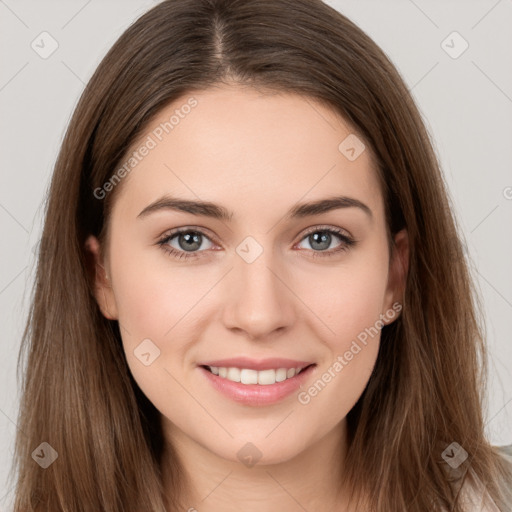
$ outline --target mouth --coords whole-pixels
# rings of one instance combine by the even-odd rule
[[[278,403],[295,393],[299,392],[300,388],[313,378],[317,363],[300,363],[300,366],[288,367],[279,365],[274,368],[257,369],[232,366],[218,366],[203,364],[197,367],[205,380],[204,382],[225,397],[242,405],[249,406],[266,406]]]
[[[247,368],[229,367],[221,367],[205,365],[201,365],[205,370],[218,377],[226,380],[244,385],[259,385],[264,386],[273,385],[294,378],[311,367],[316,365],[313,363],[305,366],[294,367],[290,368],[280,368],[261,370],[256,370]]]

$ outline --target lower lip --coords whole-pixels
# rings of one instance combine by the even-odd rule
[[[235,401],[246,405],[255,406],[261,406],[274,404],[284,399],[296,391],[300,389],[301,384],[312,374],[316,365],[312,365],[295,376],[284,381],[269,385],[262,385],[254,384],[248,385],[231,381],[213,374],[208,370],[202,367],[198,367],[212,385],[216,389],[229,398]]]

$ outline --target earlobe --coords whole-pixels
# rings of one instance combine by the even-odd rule
[[[395,303],[403,304],[409,265],[409,240],[407,230],[404,228],[394,236],[394,245],[392,253],[392,258],[389,265],[388,284],[385,301],[385,309],[384,313],[392,308]]]
[[[95,297],[102,314],[107,318],[111,320],[117,320],[118,316],[114,293],[111,282],[102,258],[100,243],[96,237],[90,235],[85,242],[85,248],[89,265],[88,265],[93,283]]]

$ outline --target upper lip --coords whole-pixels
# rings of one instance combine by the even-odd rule
[[[258,371],[272,369],[287,368],[285,369],[298,368],[303,368],[312,364],[310,361],[302,361],[283,358],[273,358],[256,360],[246,357],[238,357],[234,358],[224,359],[199,363],[199,366],[220,367],[231,368],[250,369]]]

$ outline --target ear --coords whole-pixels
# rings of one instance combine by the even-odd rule
[[[94,284],[94,295],[102,313],[107,319],[114,320],[118,320],[118,313],[113,288],[102,258],[102,253],[99,241],[96,237],[90,235],[85,242],[85,247],[89,264],[89,268]]]
[[[388,280],[382,314],[385,315],[386,311],[397,311],[397,306],[393,307],[395,303],[403,304],[407,277],[409,266],[409,240],[407,231],[405,228],[394,235],[394,246],[392,249],[392,254],[389,266]],[[394,320],[384,322],[387,324]],[[395,313],[392,318],[395,318]]]

